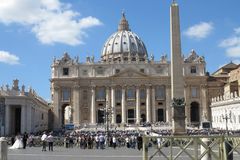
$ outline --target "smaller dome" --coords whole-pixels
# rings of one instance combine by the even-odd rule
[[[138,59],[144,61],[148,55],[147,52],[146,48],[143,42],[135,33],[130,30],[128,22],[125,17],[125,15],[123,12],[121,20],[118,26],[118,31],[114,33],[108,38],[103,47],[102,54],[102,61],[107,61],[114,60],[112,61],[119,60],[128,60],[129,58],[137,60]]]

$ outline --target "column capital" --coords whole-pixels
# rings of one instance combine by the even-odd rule
[[[127,89],[127,85],[121,85],[122,90],[123,89]]]
[[[73,89],[80,89],[80,85],[76,84],[74,84]]]
[[[200,84],[201,89],[206,89],[207,88],[207,84]]]
[[[152,84],[145,84],[146,88],[148,88],[152,87]]]
[[[140,89],[142,85],[140,84],[135,84],[134,87],[135,85],[136,89]]]
[[[105,90],[110,90],[111,88],[111,86],[105,86],[107,85],[103,86],[107,89]]]
[[[53,89],[57,91],[60,89],[60,86],[56,85],[55,86],[54,84]]]
[[[117,85],[115,84],[111,84],[110,87],[112,88],[116,88]]]

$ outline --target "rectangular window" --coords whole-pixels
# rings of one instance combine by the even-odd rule
[[[159,100],[164,100],[165,98],[165,87],[163,86],[157,86],[156,89],[156,99]]]
[[[129,88],[127,91],[127,99],[135,99],[135,89],[133,88]]]
[[[146,97],[146,91],[143,89],[141,89],[140,92],[140,99],[145,99]]]
[[[122,92],[121,89],[116,89],[115,94],[116,101],[117,100],[121,100],[121,99],[122,95],[121,97]]]
[[[71,92],[70,94],[70,89],[68,88],[63,88],[62,91],[62,100],[65,101],[69,102],[70,100]]]
[[[96,96],[97,100],[105,100],[106,96],[105,88],[103,87],[99,88],[97,90],[97,95]]]
[[[191,94],[192,98],[197,98],[198,96],[198,91],[197,87],[192,87],[191,90]]]
[[[197,71],[196,66],[191,66],[191,73],[193,74],[197,73]]]
[[[63,68],[63,75],[65,76],[69,75],[69,68]]]

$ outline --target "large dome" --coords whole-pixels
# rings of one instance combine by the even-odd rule
[[[126,20],[125,15],[123,12],[121,20],[118,27],[118,31],[112,34],[107,40],[104,45],[102,52],[102,61],[122,61],[129,60],[134,61],[138,60],[142,61],[146,60],[147,56],[148,56],[146,48],[142,40],[133,32],[129,29],[128,21]]]

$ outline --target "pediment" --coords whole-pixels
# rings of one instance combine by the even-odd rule
[[[117,73],[111,77],[119,77],[120,78],[121,77],[126,78],[130,77],[139,78],[144,77],[148,77],[148,75],[139,71],[132,69],[126,69],[122,71],[121,71],[118,73]]]

